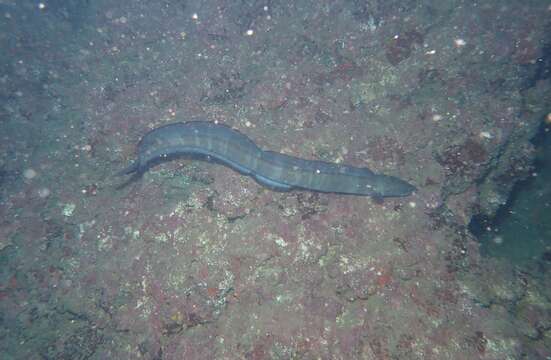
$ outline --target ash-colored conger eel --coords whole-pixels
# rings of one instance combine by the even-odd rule
[[[253,178],[260,184],[276,191],[287,191],[298,189],[320,192],[371,196],[378,197],[397,197],[410,195],[416,188],[407,182],[396,177],[375,173],[367,168],[362,168],[321,161],[308,160],[261,149],[245,135],[225,125],[207,121],[192,121],[170,124],[153,129],[142,138],[137,147],[137,160],[118,175],[134,174],[132,179],[139,178],[153,165],[182,156],[190,156],[209,161],[215,161]]]

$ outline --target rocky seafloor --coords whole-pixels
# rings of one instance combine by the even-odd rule
[[[474,215],[492,216],[506,202],[514,183],[533,175],[534,148],[531,142],[551,110],[551,9],[548,1],[305,1],[48,1],[4,0],[0,2],[0,355],[4,359],[548,359],[551,355],[551,289],[551,256],[542,258],[537,267],[519,269],[502,260],[482,257],[468,225]],[[217,120],[249,135],[260,147],[304,158],[350,164],[407,179],[419,189],[412,197],[383,199],[304,192],[275,193],[220,165],[181,159],[159,165],[125,188],[114,174],[132,162],[140,136],[158,125],[195,119]]]

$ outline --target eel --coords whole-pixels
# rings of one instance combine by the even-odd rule
[[[317,192],[357,195],[365,195],[375,197],[398,197],[407,196],[416,190],[414,186],[403,180],[393,176],[378,174],[369,169],[322,161],[304,159],[262,149],[245,135],[228,126],[208,121],[191,121],[168,124],[154,129],[143,136],[137,147],[137,159],[117,175],[133,175],[124,185],[140,177],[152,166],[179,157],[189,156],[203,160],[220,163],[256,180],[259,184],[276,191],[305,190]]]

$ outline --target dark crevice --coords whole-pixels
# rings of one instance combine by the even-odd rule
[[[505,204],[500,207],[493,217],[481,214],[474,215],[469,224],[469,230],[477,239],[482,240],[483,236],[489,231],[500,228],[500,226],[509,220],[512,209],[520,194],[530,191],[537,191],[536,184],[536,177],[531,176],[516,183],[513,187]],[[551,129],[550,125],[543,122],[537,133],[531,141],[536,148],[537,155],[534,160],[533,164],[535,173],[538,174],[542,172],[544,168],[549,166],[549,160],[546,160],[545,153],[549,153],[551,143],[549,140]]]
[[[526,81],[524,83],[523,89],[527,89],[535,86],[537,82],[543,80],[547,79],[551,77],[551,43],[542,46],[541,55],[534,64],[526,65],[524,66],[527,72],[528,72]],[[550,31],[551,30],[551,26],[548,26]]]

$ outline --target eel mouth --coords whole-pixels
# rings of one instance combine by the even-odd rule
[[[139,161],[136,161],[130,165],[122,170],[116,173],[115,176],[118,177],[127,175],[138,172],[139,167],[138,162]]]

